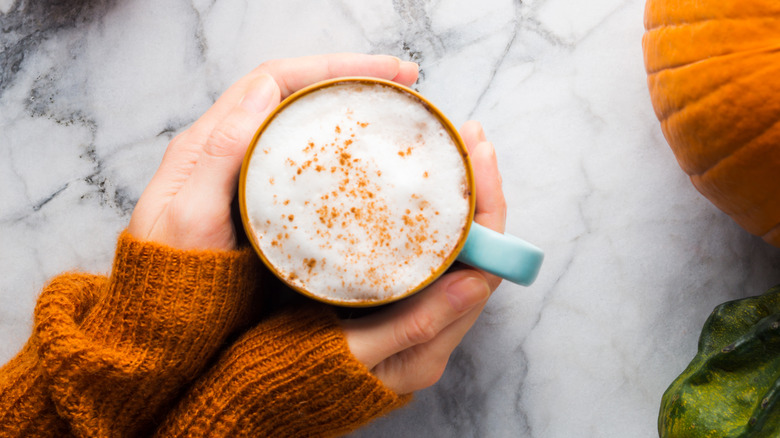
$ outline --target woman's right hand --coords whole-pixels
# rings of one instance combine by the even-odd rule
[[[500,278],[476,269],[468,267],[443,275],[424,290],[375,314],[361,318],[341,321],[352,354],[390,388],[399,394],[407,394],[430,386],[439,380],[452,353],[477,319],[491,294],[501,282]],[[477,196],[475,222],[499,232],[503,232],[506,220],[506,206],[494,148],[487,140],[479,122],[470,121],[461,128],[461,134],[468,149],[474,172]]]

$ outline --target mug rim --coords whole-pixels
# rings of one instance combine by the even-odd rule
[[[242,226],[255,252],[267,268],[288,287],[303,295],[318,301],[337,306],[357,308],[379,306],[404,299],[424,289],[445,273],[454,263],[465,245],[476,212],[476,203],[475,182],[470,157],[464,141],[451,121],[432,103],[418,92],[399,83],[379,78],[356,76],[348,76],[329,79],[312,84],[293,93],[284,99],[271,112],[256,131],[245,153],[239,175],[238,197]],[[410,95],[421,103],[443,126],[458,149],[466,172],[469,207],[466,220],[456,245],[435,271],[429,275],[421,283],[405,292],[388,298],[374,300],[368,299],[350,301],[320,296],[287,280],[266,257],[258,242],[250,222],[246,206],[246,180],[249,165],[260,138],[266,129],[283,110],[304,96],[323,89],[348,83],[359,83],[389,87]]]

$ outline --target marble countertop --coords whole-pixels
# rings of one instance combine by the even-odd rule
[[[19,350],[30,333],[34,300],[47,278],[68,269],[108,272],[117,234],[125,227],[135,202],[154,171],[169,140],[199,116],[227,86],[264,60],[317,53],[348,51],[391,54],[420,63],[419,90],[442,109],[457,126],[469,119],[481,120],[497,151],[509,208],[508,231],[545,249],[546,261],[537,283],[527,288],[505,283],[494,295],[484,313],[454,355],[441,382],[417,395],[413,404],[353,435],[357,437],[655,437],[660,395],[694,355],[699,331],[710,310],[722,301],[760,293],[780,281],[780,251],[747,234],[696,192],[677,164],[660,131],[649,101],[642,59],[643,0],[428,0],[290,0],[281,2],[224,0],[110,0],[58,1],[0,0],[0,357],[3,363]]]

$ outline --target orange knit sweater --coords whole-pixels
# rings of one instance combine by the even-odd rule
[[[346,433],[406,402],[386,387],[351,355],[333,312],[321,306],[285,310],[255,322],[259,282],[256,258],[249,250],[228,252],[184,251],[136,240],[124,232],[120,237],[111,277],[75,273],[58,276],[47,285],[37,302],[33,333],[21,352],[0,370],[0,437],[125,436],[220,436],[287,437],[330,436]]]

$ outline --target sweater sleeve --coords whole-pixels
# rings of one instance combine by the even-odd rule
[[[323,307],[312,307],[284,311],[252,328],[221,354],[215,365],[194,384],[192,388],[173,410],[156,435],[162,437],[191,437],[242,436],[305,437],[337,436],[352,431],[378,417],[406,404],[412,396],[399,396],[385,386],[352,356],[334,313]]]
[[[61,437],[70,436],[68,425],[57,415],[56,408],[48,392],[50,382],[42,368],[39,354],[40,350],[40,340],[34,332],[21,351],[10,361],[0,369],[0,437]],[[72,308],[71,316],[76,320],[80,320],[85,312],[93,303],[98,293],[108,281],[106,277],[72,273],[59,276],[52,280],[42,293],[41,298],[55,297]]]
[[[244,323],[251,310],[257,269],[250,250],[229,252],[181,251],[157,244],[139,241],[124,232],[119,240],[111,276],[109,280],[78,274],[68,274],[55,278],[43,291],[36,306],[33,333],[23,351],[0,371],[0,423],[5,436],[62,436],[64,431],[80,436],[136,436],[149,433],[186,386],[203,371],[228,336]]]

